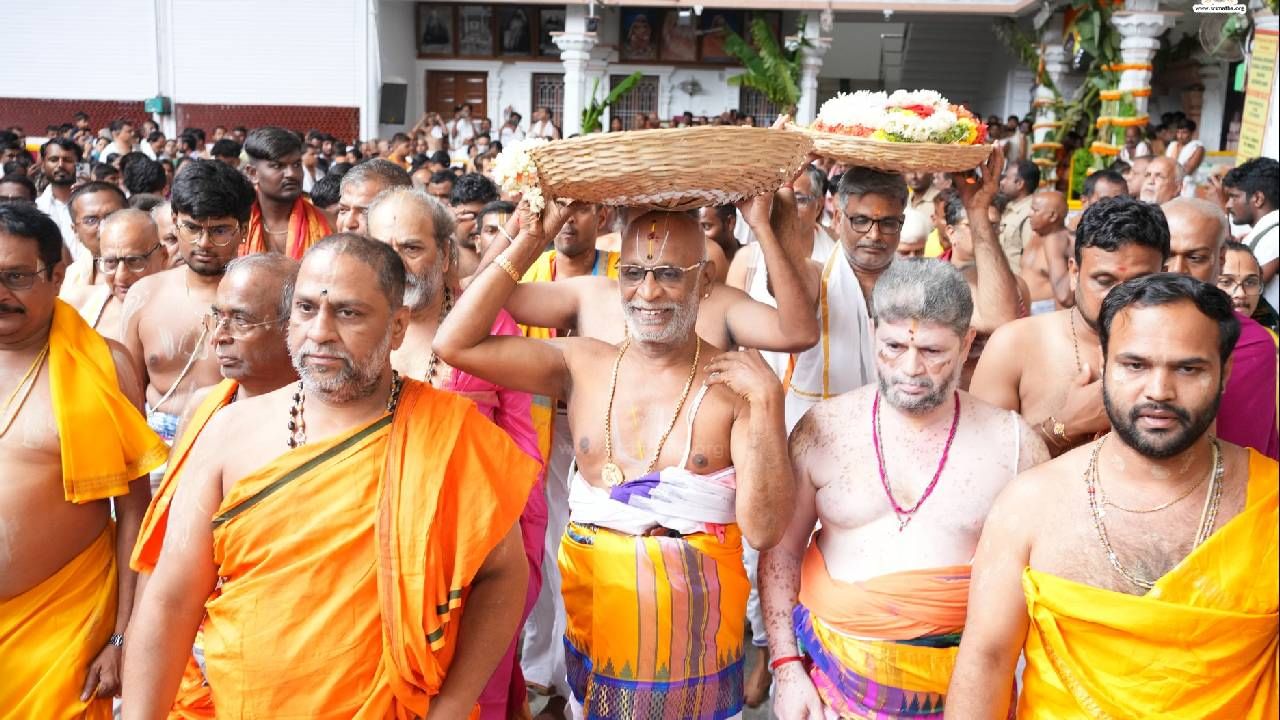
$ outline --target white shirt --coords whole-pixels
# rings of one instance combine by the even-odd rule
[[[68,204],[57,199],[53,194],[53,186],[51,183],[36,200],[37,208],[53,219],[60,229],[64,244],[70,253],[73,260],[79,259],[82,254],[88,254],[87,250],[75,236]]]
[[[453,149],[456,150],[465,146],[466,141],[474,137],[476,133],[474,125],[474,120],[460,119],[450,122],[450,144]]]
[[[99,162],[107,162],[110,155],[114,153],[122,156],[128,153],[128,151],[123,150],[117,142],[113,140],[101,153],[99,156]]]
[[[1150,156],[1151,154],[1150,146],[1144,141],[1140,141],[1135,147],[1133,152],[1130,154],[1128,147],[1124,146],[1120,149],[1119,158],[1124,161],[1131,163],[1136,158]]]
[[[555,126],[550,120],[531,123],[529,132],[529,136],[550,139],[558,139],[559,133]]]
[[[510,143],[519,141],[525,139],[526,133],[518,127],[513,128],[509,126],[505,125],[500,130],[498,140],[503,144],[504,148]]]
[[[1261,266],[1280,258],[1280,211],[1273,210],[1260,218],[1242,242],[1253,249],[1254,255]],[[1280,309],[1280,273],[1276,273],[1264,287],[1263,296],[1273,309]]]

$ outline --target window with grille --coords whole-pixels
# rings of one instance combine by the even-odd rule
[[[638,116],[642,114],[658,113],[659,81],[658,76],[645,75],[628,93],[621,96],[610,108],[610,120],[621,117],[625,131],[639,128]],[[610,75],[610,86],[611,90],[626,79],[629,75]]]
[[[563,74],[547,73],[534,73],[532,77],[532,100],[531,109],[543,106],[549,107],[552,119],[557,128],[563,128],[563,118],[565,83]]]
[[[739,115],[744,116],[748,115],[753,116],[757,127],[770,127],[782,110],[757,89],[741,85],[739,97]]]

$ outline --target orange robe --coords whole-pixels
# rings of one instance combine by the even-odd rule
[[[1280,630],[1280,583],[1276,571],[1280,545],[1280,509],[1277,492],[1277,462],[1251,449],[1245,509],[1220,527],[1141,597],[1102,589],[1026,568],[1022,579],[1030,620],[1024,651],[1026,663],[1017,715],[1020,720],[1095,720],[1109,718],[1217,718],[1237,720],[1267,720],[1280,716],[1280,673],[1277,666],[1277,634]]]
[[[306,197],[298,196],[290,212],[286,236],[285,253],[295,260],[300,260],[307,249],[332,232],[327,219]],[[262,218],[260,203],[255,201],[251,211],[247,233],[239,254],[244,255],[270,251],[270,245]]]
[[[144,517],[133,552],[130,565],[136,572],[149,573],[154,571],[164,541],[171,504],[178,486],[177,475],[182,469],[196,440],[214,414],[234,400],[239,384],[233,380],[224,380],[211,389],[190,418],[181,436],[173,447],[164,477]],[[193,655],[188,660],[177,697],[170,713],[170,719],[197,720],[215,717],[211,692],[196,659]],[[198,632],[195,642],[196,647],[203,647],[203,634]]]
[[[218,713],[229,717],[402,718],[425,716],[452,662],[470,584],[490,551],[516,525],[538,472],[538,464],[477,412],[472,401],[406,380],[396,414],[340,436],[289,451],[233,485],[214,519],[214,554],[222,591],[206,605],[205,650],[209,682]]]
[[[96,539],[50,577],[12,598],[0,599],[0,717],[49,720],[109,720],[112,710],[111,698],[79,699],[87,670],[113,631],[117,606],[117,581],[114,524],[108,522]],[[47,367],[54,420],[60,440],[60,458],[65,501],[81,505],[127,494],[130,483],[164,463],[166,446],[148,427],[140,412],[120,390],[111,348],[71,306],[60,300],[55,303],[50,331]],[[6,468],[0,467],[1,482]]]

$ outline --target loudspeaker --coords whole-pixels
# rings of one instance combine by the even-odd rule
[[[382,124],[400,125],[405,123],[405,118],[407,95],[407,83],[383,83],[381,87],[379,121]]]

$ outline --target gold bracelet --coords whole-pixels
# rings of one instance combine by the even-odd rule
[[[510,261],[505,255],[505,253],[501,253],[494,258],[493,263],[501,269],[517,284],[521,282],[521,275]]]

